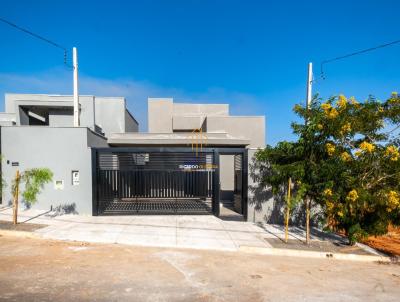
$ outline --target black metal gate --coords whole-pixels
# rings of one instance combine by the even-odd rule
[[[238,154],[234,155],[234,207],[236,211],[240,214],[243,214],[243,208],[244,210],[243,201],[243,154]]]
[[[105,149],[93,149],[94,178],[93,187],[93,215],[149,214],[218,214],[216,198],[215,194],[216,190],[218,165],[215,163],[216,153],[211,151],[203,152],[194,152],[190,149],[184,148],[180,150],[172,149],[155,150],[136,148],[109,148]]]

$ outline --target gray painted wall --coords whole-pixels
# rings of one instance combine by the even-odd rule
[[[8,113],[0,112],[0,126],[11,126],[15,124],[16,122],[16,117],[15,113]]]
[[[148,98],[148,133],[173,133],[172,125],[173,105],[173,99],[167,98],[163,99],[153,98]]]
[[[103,136],[95,132],[88,130],[87,133],[87,146],[89,147],[98,148],[109,147],[108,142],[107,144],[107,139]]]
[[[247,147],[256,148],[263,148],[265,145],[265,117],[263,116],[208,116],[206,121],[207,127],[207,132],[225,132],[235,137],[241,138],[245,138],[250,140],[250,145]]]
[[[148,131],[151,133],[170,133],[174,130],[193,130],[201,127],[206,116],[229,116],[229,104],[200,104],[178,103],[174,103],[172,98],[148,98]]]
[[[220,188],[221,192],[220,199],[223,200],[229,200],[233,201],[234,181],[234,155],[220,155]]]
[[[138,123],[132,116],[127,109],[126,111],[125,109],[125,127],[124,132],[138,132],[139,130],[139,125]]]
[[[198,129],[203,128],[203,125],[205,118],[204,116],[174,116],[172,120],[173,126],[173,130],[174,132],[185,131],[193,131],[193,129]]]
[[[80,126],[83,127],[87,127],[94,131],[96,122],[95,119],[95,97],[93,96],[80,96],[79,98],[80,110]],[[69,125],[73,127],[73,124]],[[72,101],[72,96],[71,98],[71,103]]]
[[[39,196],[38,201],[33,207],[38,209],[49,210],[51,205],[54,207],[60,206],[73,208],[77,213],[90,215],[92,211],[92,188],[91,151],[90,146],[103,147],[107,147],[106,139],[92,132],[88,129],[83,127],[77,128],[59,128],[36,126],[21,126],[17,127],[1,127],[1,152],[3,157],[2,166],[3,176],[8,186],[3,190],[3,204],[8,204],[12,199],[10,188],[12,181],[17,169],[24,171],[25,169],[45,167],[49,168],[54,174],[54,178],[52,183],[46,185],[43,191]],[[80,183],[77,187],[72,185],[72,176],[71,174],[74,169],[80,171]],[[56,190],[54,186],[54,180],[64,180],[64,190]],[[12,162],[18,162],[20,166],[16,167],[12,166]],[[20,204],[24,205],[22,199]]]
[[[120,133],[125,131],[125,103],[123,98],[109,98],[97,97],[96,99],[95,114],[95,120],[97,125],[101,127],[107,137],[112,133]]]
[[[17,121],[18,125],[28,125],[29,123],[29,118],[27,112],[21,108],[18,108],[19,115],[18,113],[17,117]]]
[[[255,160],[254,156],[258,149],[253,148],[248,150],[248,215],[247,220],[253,222],[268,222],[269,218],[272,214],[272,212],[274,205],[274,201],[271,190],[267,188],[261,184],[261,171],[259,166]]]
[[[173,115],[176,116],[229,116],[229,104],[200,104],[180,103],[173,103]]]
[[[71,127],[72,124],[73,126],[73,110],[72,108],[70,109],[53,109],[49,111],[49,126],[54,127]]]

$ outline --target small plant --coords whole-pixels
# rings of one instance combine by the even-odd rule
[[[364,230],[361,228],[360,224],[357,223],[357,224],[351,226],[348,231],[348,237],[350,245],[354,245],[356,242],[360,242],[367,238],[368,237],[368,233]]]
[[[35,168],[24,171],[21,175],[18,169],[15,178],[13,182],[12,188],[13,202],[13,223],[17,224],[18,207],[19,193],[19,189],[22,181],[25,185],[25,189],[22,195],[26,203],[32,205],[37,201],[37,197],[44,185],[52,180],[53,174],[48,168]]]

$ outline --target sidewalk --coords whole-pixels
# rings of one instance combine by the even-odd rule
[[[47,226],[33,231],[33,235],[46,239],[89,242],[96,243],[115,243],[139,246],[181,248],[250,252],[254,253],[321,258],[326,257],[333,257],[339,259],[347,258],[353,260],[355,256],[360,256],[359,259],[368,259],[372,261],[377,261],[379,255],[373,250],[361,246],[351,247],[345,244],[345,240],[341,237],[312,229],[311,245],[305,245],[305,233],[303,229],[298,227],[289,227],[289,244],[284,243],[284,227],[279,225],[261,224],[257,225],[250,222],[220,219],[212,215],[155,215],[133,216],[102,216],[64,215],[56,216],[55,213],[36,210],[19,211],[19,223],[43,224]],[[12,208],[0,208],[0,220],[7,221],[12,221]]]
[[[123,216],[101,216],[65,215],[52,217],[52,213],[35,210],[19,211],[19,223],[25,222],[49,225],[34,232],[34,233],[48,239],[94,242],[99,243],[117,243],[142,246],[171,247],[237,251],[242,246],[248,246],[266,248],[272,247],[263,239],[266,231],[252,223],[239,221],[224,221],[212,215],[187,216],[169,215]],[[0,209],[0,220],[11,221],[12,209]]]

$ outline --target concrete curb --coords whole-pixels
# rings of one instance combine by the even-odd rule
[[[240,246],[239,249],[240,252],[258,254],[263,255],[282,256],[297,257],[310,258],[325,259],[348,260],[352,261],[375,262],[391,262],[392,260],[390,257],[373,255],[366,255],[348,254],[323,252],[311,251],[295,250],[274,248],[268,248],[245,246]]]
[[[356,242],[356,244],[355,245],[368,252],[372,254],[374,254],[378,256],[386,257],[388,256],[381,252],[380,252],[377,250],[362,243]]]
[[[42,237],[36,233],[24,231],[6,230],[0,230],[0,236],[10,236],[22,238],[41,239],[42,239]]]

